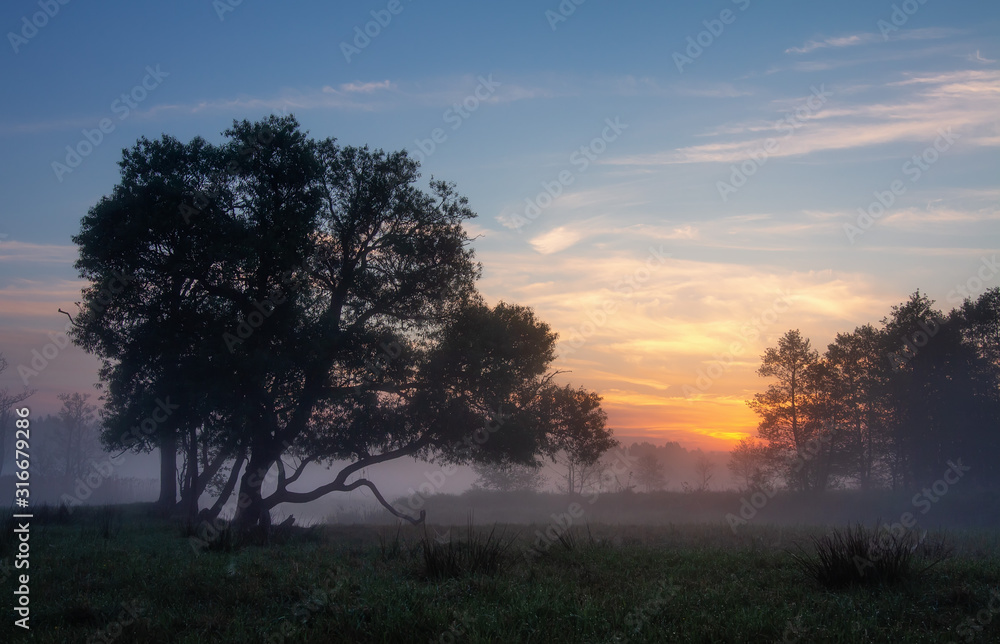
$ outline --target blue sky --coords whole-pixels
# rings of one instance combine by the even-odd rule
[[[600,391],[618,434],[723,448],[756,426],[743,401],[764,385],[754,374],[761,353],[789,328],[799,328],[821,349],[838,333],[878,319],[919,287],[947,310],[957,303],[957,285],[980,290],[1000,284],[989,263],[998,249],[1000,108],[1000,4],[962,1],[798,3],[749,0],[692,3],[528,2],[259,2],[97,3],[17,0],[0,7],[0,64],[4,93],[0,117],[0,349],[12,364],[0,384],[19,389],[19,373],[67,322],[55,309],[72,307],[82,285],[72,267],[79,219],[116,183],[120,151],[141,136],[219,139],[234,120],[290,112],[317,138],[336,136],[341,143],[415,151],[438,135],[433,153],[423,157],[423,176],[453,180],[479,216],[469,228],[485,270],[480,287],[489,301],[503,299],[533,306],[560,333],[562,378]],[[70,346],[30,379],[39,412],[56,411],[56,393],[92,390],[98,362]],[[67,145],[86,153],[69,173],[67,158]],[[858,208],[881,215],[861,228]],[[367,28],[375,36],[354,41]]]

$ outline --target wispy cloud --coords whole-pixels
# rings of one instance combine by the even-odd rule
[[[908,208],[896,211],[884,217],[882,223],[887,226],[893,226],[904,229],[919,230],[928,230],[940,234],[949,229],[955,232],[968,232],[970,225],[987,223],[993,225],[1000,220],[1000,211],[995,207],[986,208],[976,211],[971,211],[945,207],[934,207],[930,205],[926,208]]]
[[[715,83],[711,84],[685,85],[676,86],[673,91],[680,96],[707,98],[735,98],[748,96],[752,93],[745,89],[741,89],[730,83]]]
[[[370,93],[379,90],[388,90],[392,89],[396,86],[388,79],[383,81],[375,81],[362,83],[358,82],[339,85],[339,90],[328,86],[323,87],[322,91],[328,93]]]
[[[751,152],[762,150],[769,136],[778,141],[777,149],[768,156],[775,157],[804,155],[820,151],[859,148],[901,141],[932,142],[941,128],[961,130],[964,144],[993,145],[997,138],[995,127],[997,98],[1000,94],[1000,70],[958,70],[952,72],[910,75],[902,80],[886,83],[884,87],[899,90],[896,100],[881,100],[865,103],[858,100],[883,88],[872,88],[867,92],[850,92],[850,97],[843,97],[833,88],[833,97],[827,105],[804,118],[794,136],[787,130],[781,131],[780,114],[774,114],[775,120],[724,124],[711,130],[717,141],[660,152],[603,159],[597,163],[640,166],[694,163],[730,163],[748,159]],[[742,134],[757,134],[752,138],[738,138]]]
[[[786,49],[784,53],[789,54],[802,54],[809,53],[818,49],[848,47],[870,43],[883,40],[878,34],[870,33],[861,33],[847,36],[825,38],[818,40],[811,40],[799,47],[793,47]]]
[[[886,40],[880,33],[862,32],[854,34],[832,37],[826,37],[810,40],[798,47],[791,47],[785,50],[785,54],[806,54],[821,49],[853,47],[876,43],[882,43]],[[914,41],[940,39],[961,34],[961,30],[946,28],[924,28],[903,30],[890,36],[889,40],[900,41]]]
[[[262,96],[244,95],[211,97],[183,102],[154,104],[147,108],[132,110],[130,118],[144,121],[209,113],[240,114],[256,112],[288,113],[292,111],[327,110],[350,112],[390,112],[425,107],[446,108],[467,98],[481,82],[478,74],[463,74],[450,76],[403,81],[382,78],[299,88],[287,88]],[[651,77],[536,73],[509,78],[494,73],[498,86],[483,102],[494,104],[573,97],[595,97],[682,96],[702,98],[736,98],[751,95],[750,91],[730,83],[665,84]],[[0,125],[0,135],[18,135],[77,129],[91,125],[107,114],[87,114],[57,119]]]
[[[9,240],[3,240],[0,244],[0,262],[38,263],[72,264],[77,258],[78,250],[75,245],[39,244]]]
[[[303,89],[288,88],[267,96],[240,96],[218,97],[179,103],[161,103],[145,109],[132,111],[130,118],[142,120],[207,113],[242,114],[250,112],[287,113],[291,111],[320,110],[333,110],[355,112],[380,112],[423,107],[447,107],[463,100],[475,91],[480,82],[478,75],[465,75],[411,82],[400,82],[384,79],[344,83],[336,86],[328,85]],[[492,103],[505,103],[558,96],[575,90],[571,88],[549,86],[542,82],[536,84],[515,82],[497,76],[498,85],[485,102]],[[0,135],[25,134],[74,129],[93,124],[101,115],[88,115],[54,120],[0,125]]]
[[[88,284],[81,280],[57,279],[52,280],[26,279],[17,279],[0,289],[0,309],[4,318],[48,318],[59,316],[57,308],[68,306],[81,298],[81,290]]]
[[[537,236],[530,240],[531,246],[538,252],[544,255],[553,254],[566,249],[574,245],[584,237],[583,233],[579,230],[574,230],[565,226],[561,226]]]

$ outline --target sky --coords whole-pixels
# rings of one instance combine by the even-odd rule
[[[60,392],[94,392],[99,362],[61,336],[83,284],[73,267],[80,218],[117,183],[122,148],[166,133],[186,142],[197,135],[218,142],[233,120],[292,113],[312,136],[392,151],[404,148],[421,161],[424,187],[431,177],[453,181],[478,215],[467,227],[484,274],[478,286],[487,300],[527,304],[559,334],[559,379],[598,391],[617,437],[722,450],[755,431],[757,420],[744,402],[769,384],[755,374],[762,353],[789,329],[799,329],[821,351],[840,333],[880,319],[918,288],[946,310],[997,285],[1000,108],[1000,3],[928,0],[811,3],[750,0],[619,3],[596,0],[478,2],[399,0],[342,3],[205,0],[160,3],[12,0],[0,6],[0,83],[0,350],[10,362],[0,387],[38,389],[30,401],[33,413],[55,413]]]

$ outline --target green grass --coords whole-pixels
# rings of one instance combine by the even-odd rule
[[[990,613],[991,591],[1000,590],[1000,538],[996,531],[962,531],[946,535],[954,554],[920,576],[895,585],[828,590],[802,572],[795,562],[796,543],[809,553],[826,528],[747,525],[735,536],[726,523],[645,527],[593,525],[571,528],[571,535],[525,556],[544,526],[500,526],[491,538],[492,526],[442,528],[402,526],[313,528],[266,547],[252,546],[194,555],[178,524],[150,518],[142,507],[132,506],[111,512],[78,508],[66,522],[51,519],[31,527],[31,633],[12,627],[13,577],[3,581],[4,613],[0,641],[95,642],[124,622],[116,642],[656,642],[991,642],[1000,640],[1000,614]],[[504,562],[475,573],[460,565],[445,575],[428,575],[426,547],[470,553],[476,546]],[[6,534],[0,537],[4,558],[12,555],[12,543]],[[500,553],[488,545],[514,541]],[[1000,597],[991,606],[1000,612]]]

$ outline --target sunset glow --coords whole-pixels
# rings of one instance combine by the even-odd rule
[[[453,181],[480,217],[466,227],[484,271],[479,288],[491,305],[501,300],[531,306],[559,335],[559,379],[598,391],[618,437],[724,450],[755,431],[757,419],[744,402],[768,384],[756,375],[762,352],[788,330],[798,328],[822,351],[838,332],[877,321],[919,287],[944,309],[999,283],[993,274],[973,284],[980,266],[996,253],[1000,78],[996,10],[927,3],[900,30],[879,30],[891,8],[861,2],[804,8],[794,17],[763,3],[733,2],[734,21],[695,56],[685,50],[719,11],[696,5],[644,7],[641,18],[610,4],[588,3],[555,25],[532,3],[515,3],[503,17],[483,7],[437,11],[413,4],[364,49],[343,49],[368,12],[341,5],[317,8],[293,36],[271,30],[277,8],[243,5],[218,17],[209,2],[167,18],[162,32],[130,35],[128,63],[112,48],[92,44],[117,41],[125,8],[71,6],[3,61],[5,83],[20,99],[4,103],[0,170],[6,199],[0,214],[0,344],[12,365],[2,384],[37,388],[39,412],[55,412],[57,393],[94,390],[98,362],[75,347],[62,347],[34,377],[17,373],[62,332],[82,286],[72,267],[79,220],[116,183],[121,150],[143,136],[205,137],[213,142],[233,120],[292,112],[313,136],[392,150],[406,149],[422,162],[423,177]],[[123,117],[114,101],[160,67],[159,79]],[[85,144],[103,118],[112,125],[97,144]],[[4,24],[18,24],[21,9],[6,7]],[[181,23],[187,40],[208,45],[176,47]],[[82,140],[87,154],[63,170]],[[491,23],[490,30],[459,29],[470,22]],[[445,29],[455,41],[432,36]]]

